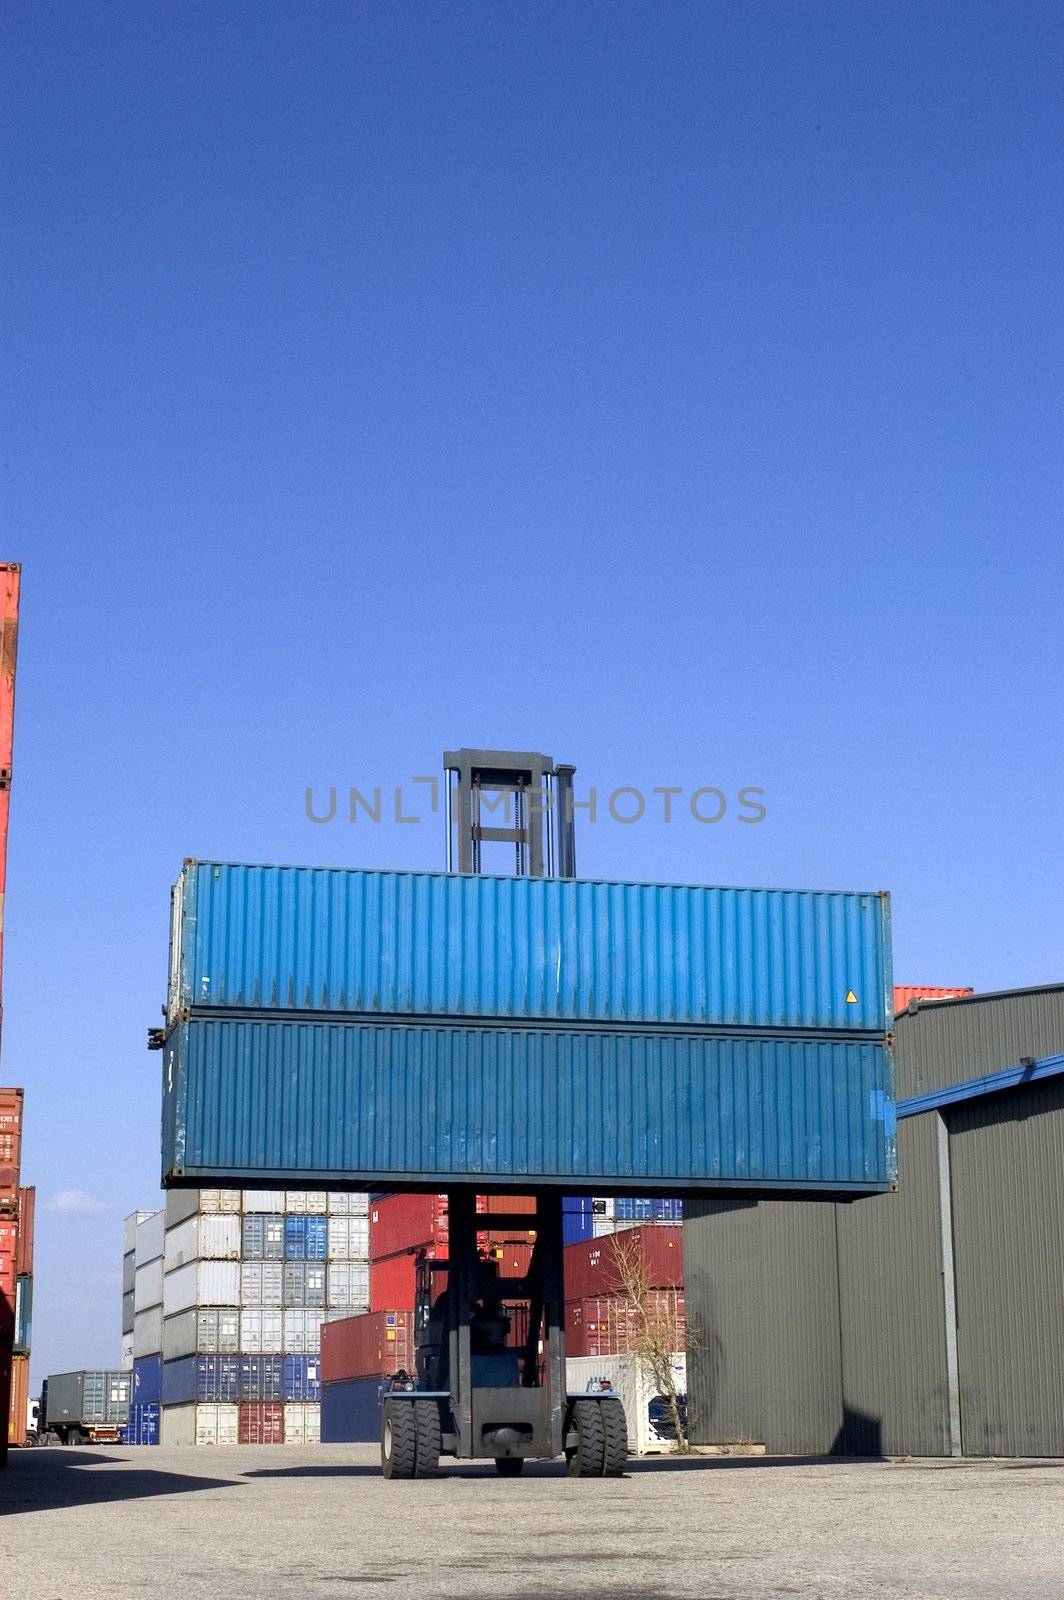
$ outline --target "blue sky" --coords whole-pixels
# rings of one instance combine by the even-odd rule
[[[0,1076],[27,1086],[26,1176],[40,1188],[35,1372],[117,1360],[121,1215],[158,1197],[158,1059],[143,1048],[164,994],[168,888],[184,856],[439,867],[440,827],[307,822],[304,789],[403,783],[459,743],[541,748],[578,764],[578,786],[763,787],[766,821],[583,826],[579,868],[592,875],[893,890],[898,980],[1003,987],[1064,977],[1061,849],[1061,130],[1064,17],[1053,3],[534,4],[33,3],[11,0],[5,23],[5,557],[24,564]]]

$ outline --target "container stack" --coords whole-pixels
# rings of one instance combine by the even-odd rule
[[[374,1312],[414,1308],[418,1261],[447,1257],[449,1230],[447,1195],[397,1193],[373,1197],[369,1210],[369,1309]],[[528,1272],[535,1230],[490,1227],[490,1215],[494,1212],[522,1213],[535,1211],[533,1196],[476,1196],[477,1211],[485,1217],[486,1225],[477,1235],[478,1250],[498,1261],[500,1276],[519,1277]],[[447,1282],[443,1274],[436,1274],[433,1290],[440,1293]]]
[[[29,1358],[32,1316],[34,1189],[20,1187],[23,1110],[23,1089],[0,1087],[0,1465],[5,1458],[8,1444],[19,1446],[25,1444],[28,1409]]]
[[[141,1444],[314,1443],[320,1436],[319,1354],[322,1322],[366,1311],[369,1297],[368,1198],[365,1194],[215,1188],[170,1191],[164,1212],[135,1214],[127,1223],[127,1247],[133,1224],[133,1398],[127,1442]],[[131,1274],[126,1249],[123,1280]]]
[[[621,1355],[631,1352],[637,1345],[648,1318],[671,1328],[675,1336],[674,1349],[684,1349],[683,1225],[664,1223],[633,1228],[626,1249],[633,1251],[641,1294],[636,1298],[620,1267],[613,1238],[599,1237],[568,1247],[565,1252],[566,1354],[574,1358]]]
[[[566,1246],[609,1234],[628,1228],[650,1224],[683,1222],[683,1205],[681,1200],[672,1198],[627,1197],[619,1199],[579,1197],[566,1197],[563,1203],[563,1240]]]
[[[150,1211],[140,1210],[132,1213],[124,1219],[123,1226],[121,1341],[120,1370],[132,1373],[134,1353],[135,1288],[135,1264],[136,1232],[138,1225],[152,1215]]]

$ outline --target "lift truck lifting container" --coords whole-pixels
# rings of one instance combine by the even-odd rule
[[[169,1007],[149,1041],[163,1052],[164,1185],[289,1183],[449,1192],[448,1259],[421,1264],[415,1323],[416,1373],[397,1373],[383,1393],[381,1455],[386,1478],[427,1477],[443,1455],[494,1462],[501,1475],[519,1474],[526,1459],[565,1456],[573,1476],[615,1477],[627,1460],[627,1419],[615,1393],[566,1393],[561,1194],[580,1192],[811,1194],[850,1198],[894,1183],[890,1025],[889,906],[886,896],[560,884],[514,898],[481,876],[485,843],[513,846],[518,878],[575,878],[571,768],[534,753],[462,750],[446,754],[448,876],[365,875],[188,863],[174,894]],[[527,1276],[507,1279],[477,1253],[475,1194],[535,1194],[536,1213],[492,1219],[536,1234]],[[511,811],[504,827],[482,821],[502,795]],[[646,1102],[636,1128],[626,1106],[641,1092]],[[525,1334],[513,1344],[514,1308]]]

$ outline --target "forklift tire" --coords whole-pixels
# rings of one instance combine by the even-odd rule
[[[524,1457],[495,1457],[495,1466],[499,1475],[508,1477],[520,1475],[523,1469],[524,1463]]]
[[[605,1443],[600,1401],[580,1399],[573,1405],[573,1422],[577,1435],[576,1447],[566,1452],[569,1474],[578,1477],[599,1477],[603,1476]]]
[[[416,1437],[416,1459],[415,1476],[419,1478],[434,1476],[438,1469],[441,1446],[440,1412],[437,1402],[433,1400],[417,1400],[412,1403]]]
[[[604,1436],[604,1454],[603,1475],[610,1477],[623,1476],[628,1458],[628,1436],[626,1419],[622,1403],[618,1397],[604,1398],[599,1404]]]
[[[414,1477],[416,1468],[416,1430],[413,1405],[410,1401],[400,1402],[386,1399],[383,1407],[381,1442],[381,1460],[383,1476],[387,1479],[409,1479]]]

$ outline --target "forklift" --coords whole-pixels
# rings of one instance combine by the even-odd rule
[[[450,1190],[448,1257],[418,1262],[415,1315],[415,1373],[399,1372],[387,1384],[382,1398],[381,1459],[385,1479],[431,1477],[444,1454],[467,1460],[493,1460],[500,1476],[518,1476],[527,1460],[564,1456],[573,1477],[621,1477],[628,1457],[627,1422],[621,1400],[610,1391],[569,1395],[565,1379],[562,1201],[558,1190],[538,1190],[535,1213],[491,1213],[491,1227],[535,1234],[527,1275],[515,1278],[499,1277],[497,1261],[485,1259],[478,1249],[476,1197],[484,1181]],[[518,875],[575,877],[571,765],[557,765],[543,754],[464,749],[446,754],[448,870],[453,870],[456,834],[459,872],[480,872],[484,842],[514,844]],[[513,810],[505,827],[482,826],[482,797],[486,790]]]

